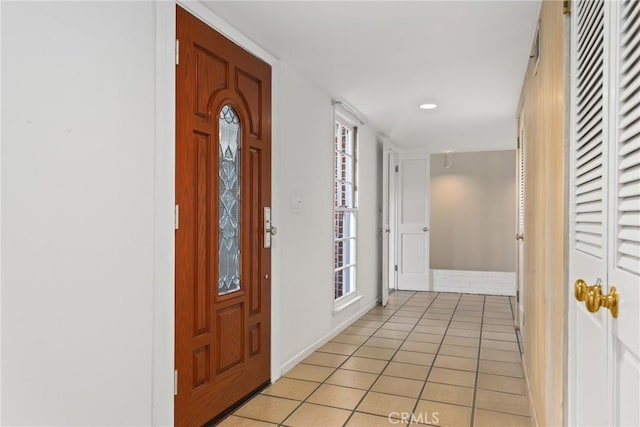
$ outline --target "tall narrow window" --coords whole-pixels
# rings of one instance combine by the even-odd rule
[[[335,162],[334,199],[334,265],[335,273],[334,284],[336,300],[354,293],[356,288],[356,237],[357,209],[356,164],[356,138],[357,128],[340,121],[335,122]]]

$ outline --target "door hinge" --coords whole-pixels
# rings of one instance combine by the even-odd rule
[[[398,270],[398,265],[395,265],[394,267],[394,271],[397,272]]]
[[[175,44],[175,64],[178,65],[179,65],[179,41],[180,40],[176,39]]]
[[[520,302],[520,292],[518,289],[516,292],[516,302]]]
[[[521,140],[519,136],[517,139],[517,149],[520,149],[521,147]]]
[[[571,13],[571,1],[569,0],[563,0],[563,15],[570,15]]]
[[[174,396],[177,396],[178,394],[178,371],[176,368],[174,371]]]
[[[177,204],[175,205],[174,216],[174,229],[177,230],[179,229],[179,205]]]
[[[395,171],[396,173],[399,172],[399,167],[397,164],[395,167]]]

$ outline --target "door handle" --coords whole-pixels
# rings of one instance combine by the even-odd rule
[[[588,286],[584,280],[578,279],[574,284],[574,294],[576,299],[580,302],[584,301],[587,309],[590,313],[595,313],[602,307],[609,309],[614,318],[618,318],[618,310],[619,294],[615,286],[611,287],[609,294],[603,295],[600,279],[597,280],[596,284],[592,286]]]
[[[517,232],[516,236],[516,240],[522,240],[522,241],[524,240],[524,236],[523,233],[519,233],[519,235]]]
[[[424,226],[422,229],[423,232],[428,232],[428,227]]]
[[[264,248],[271,248],[271,240],[272,236],[275,236],[277,232],[277,228],[272,225],[271,218],[271,207],[264,207],[263,215],[264,225],[264,245],[263,243]]]

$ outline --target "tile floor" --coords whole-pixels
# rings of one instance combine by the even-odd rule
[[[333,339],[286,373],[283,377],[247,402],[218,425],[225,426],[339,426],[428,425],[477,427],[490,426],[532,426],[518,340],[513,325],[512,305],[508,297],[457,294],[400,292],[391,295],[387,307],[375,307]]]

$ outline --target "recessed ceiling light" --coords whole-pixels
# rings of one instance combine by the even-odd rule
[[[430,103],[420,104],[419,108],[422,109],[426,110],[433,109],[437,108],[437,105],[432,103]]]

